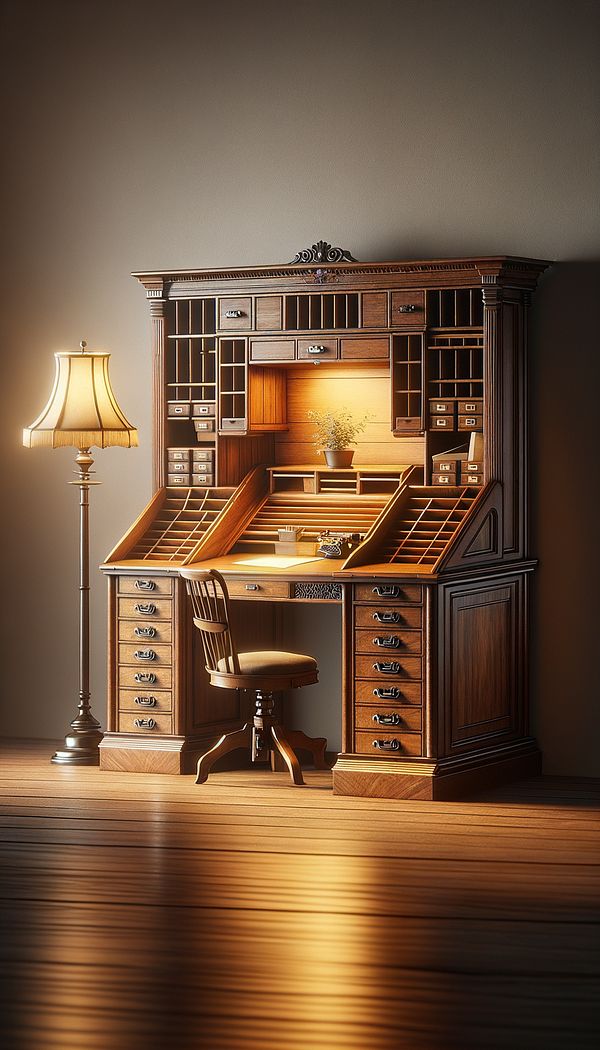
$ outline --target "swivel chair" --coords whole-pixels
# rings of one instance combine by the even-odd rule
[[[312,752],[315,768],[326,769],[325,754],[326,738],[312,738],[300,731],[286,729],[276,720],[273,692],[313,684],[319,680],[316,660],[306,655],[273,650],[245,652],[238,652],[232,634],[229,597],[225,581],[217,570],[180,569],[192,603],[194,624],[200,630],[208,674],[211,684],[218,687],[249,690],[255,693],[255,709],[252,723],[248,722],[239,730],[225,735],[198,760],[196,784],[205,782],[211,768],[220,757],[234,750],[248,748],[253,763],[270,762],[271,770],[276,768],[276,752],[281,756],[295,785],[304,785],[300,764],[294,748]]]

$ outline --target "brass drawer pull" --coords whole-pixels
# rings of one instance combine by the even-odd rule
[[[384,751],[396,751],[400,750],[401,746],[400,742],[395,738],[389,741],[385,740],[373,740],[372,745],[375,748]]]
[[[384,726],[399,726],[402,722],[402,718],[398,713],[384,714],[375,713],[372,717],[372,721],[377,724]]]
[[[137,603],[134,607],[134,611],[142,615],[153,615],[157,612],[156,607],[153,603]]]
[[[150,592],[156,590],[156,583],[154,580],[150,580],[136,579],[135,584],[135,589],[142,591]]]
[[[398,675],[401,671],[401,666],[398,662],[392,661],[394,662],[377,662],[373,664],[373,669],[381,673],[393,675]]]
[[[373,696],[374,696],[380,699],[399,699],[401,695],[400,691],[397,687],[385,688],[377,688],[373,689]]]
[[[141,707],[148,708],[152,708],[156,706],[157,702],[156,697],[152,696],[137,696],[133,699],[135,704]]]
[[[395,611],[391,612],[380,612],[378,611],[373,613],[373,619],[378,622],[384,624],[398,624],[401,618],[400,613]]]
[[[372,592],[379,597],[394,598],[400,597],[400,587],[397,585],[378,585],[372,588]]]
[[[134,725],[138,728],[148,730],[152,730],[156,728],[157,722],[152,718],[136,718],[134,721]]]
[[[157,678],[155,674],[151,672],[142,673],[137,671],[134,676],[134,680],[139,684],[156,684]]]
[[[378,636],[373,638],[373,644],[385,649],[395,649],[399,648],[401,644],[401,640],[399,636],[391,635],[386,637]]]
[[[251,584],[245,584],[245,590],[254,592],[260,590],[260,586],[257,584],[253,583]]]
[[[319,355],[327,352],[327,347],[320,345],[312,345],[307,347],[307,353],[313,355]]]
[[[399,313],[410,313],[414,312],[418,309],[417,305],[413,304],[404,304],[406,305],[401,305],[395,308]]]
[[[230,309],[225,312],[225,317],[230,319],[242,317],[243,315],[242,310],[236,309]]]
[[[157,632],[155,628],[150,626],[142,627],[136,626],[134,629],[134,636],[142,638],[151,638],[155,637]]]
[[[156,660],[157,656],[155,651],[151,649],[144,650],[136,650],[134,654],[134,658],[141,661],[152,661]]]

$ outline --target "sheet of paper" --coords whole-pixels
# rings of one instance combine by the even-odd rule
[[[315,557],[293,557],[272,555],[241,560],[236,560],[235,564],[255,567],[278,568],[288,568],[307,563],[322,560]]]

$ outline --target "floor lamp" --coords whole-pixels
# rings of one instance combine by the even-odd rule
[[[115,445],[129,447],[138,444],[137,430],[128,422],[118,405],[110,384],[108,372],[109,352],[86,352],[86,343],[82,340],[79,352],[55,352],[56,368],[54,386],[48,402],[41,414],[23,433],[23,444],[28,447],[43,446],[52,448],[70,446],[77,448],[77,480],[69,483],[79,487],[80,524],[79,690],[78,714],[70,724],[70,730],[65,737],[64,748],[57,751],[51,759],[56,763],[74,765],[95,765],[99,763],[99,744],[103,736],[99,723],[90,710],[89,664],[89,487],[98,483],[91,480],[93,459],[90,453],[91,446],[104,447]]]

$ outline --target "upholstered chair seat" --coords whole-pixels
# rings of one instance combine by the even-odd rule
[[[281,756],[295,785],[304,784],[296,749],[312,753],[315,767],[325,769],[326,738],[313,738],[298,730],[286,730],[275,716],[275,693],[312,684],[318,682],[318,665],[312,656],[291,652],[270,650],[238,652],[232,635],[228,590],[224,579],[216,570],[181,569],[193,607],[193,622],[201,634],[207,670],[211,684],[218,687],[253,691],[255,695],[255,709],[252,723],[246,723],[242,728],[226,734],[198,760],[197,783],[204,783],[214,763],[226,753],[242,748],[250,749],[252,762],[270,762],[272,770],[276,768],[277,756]]]

